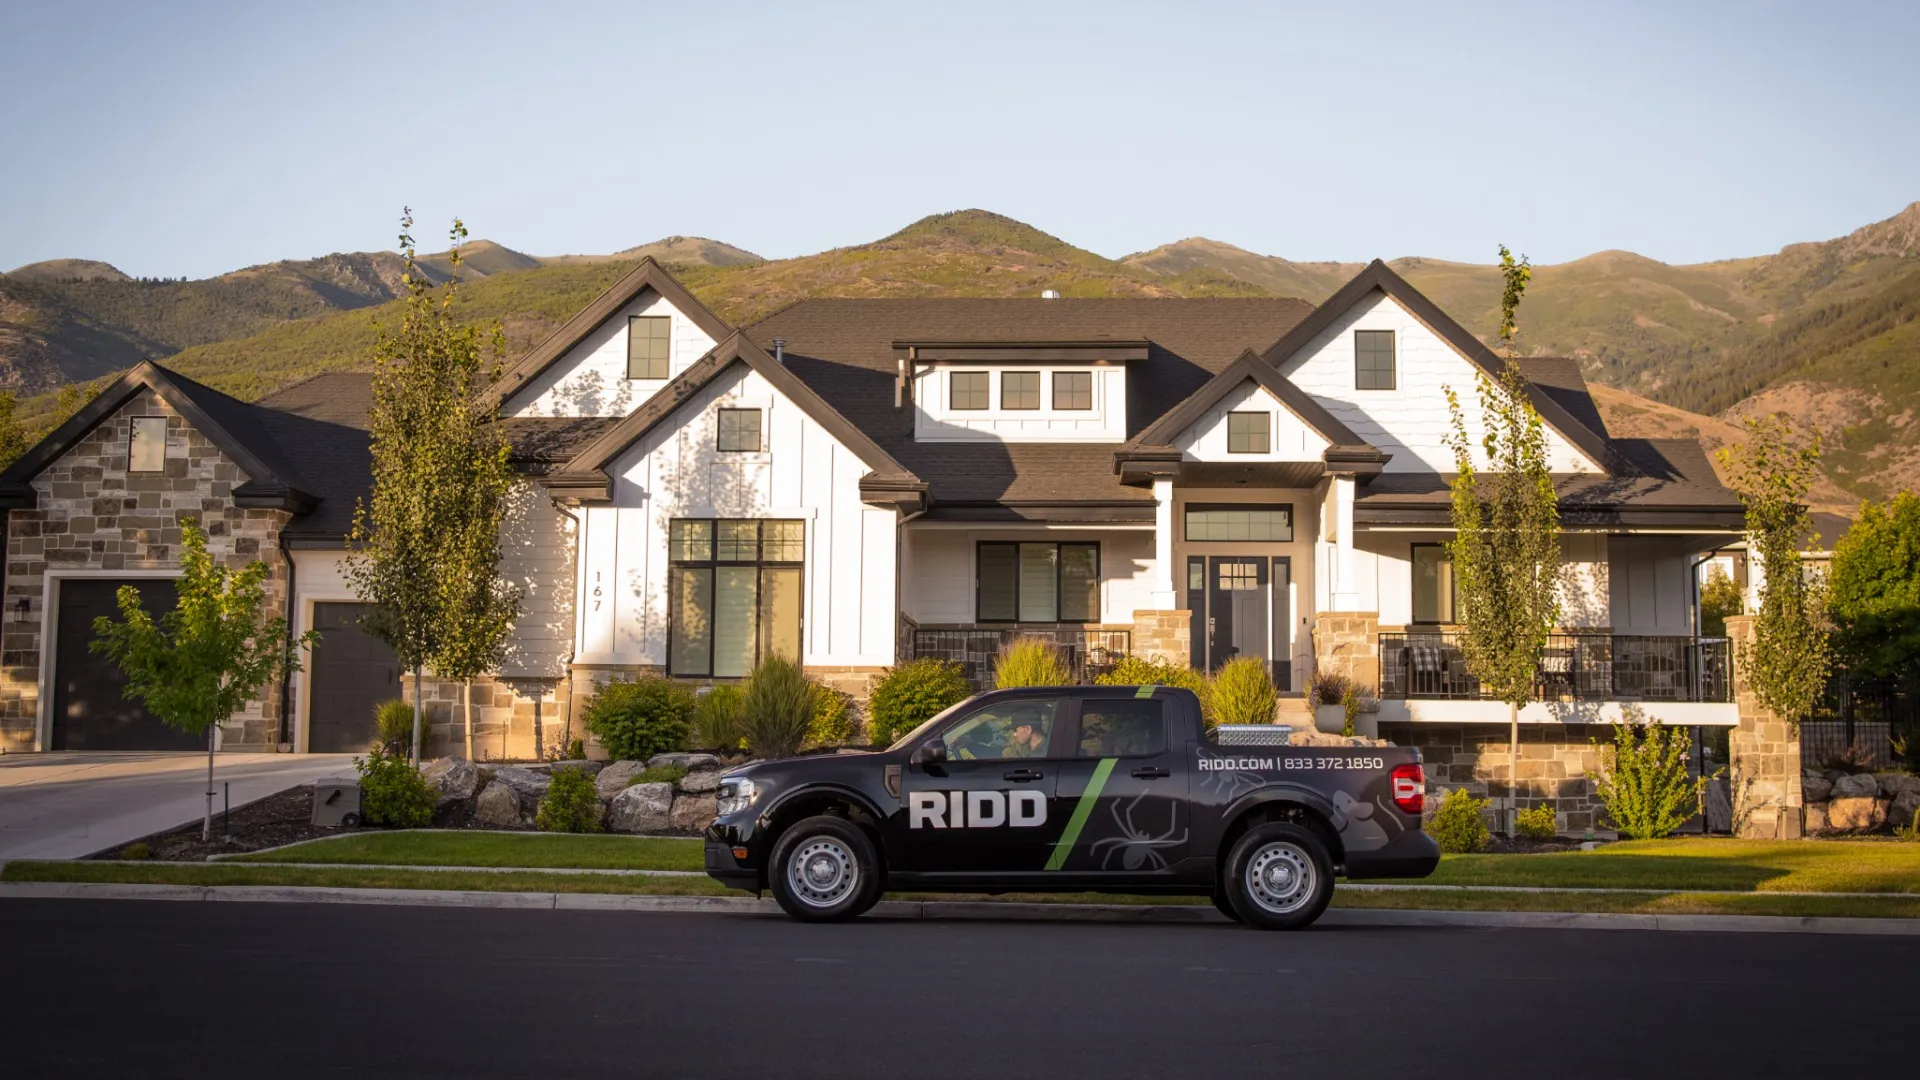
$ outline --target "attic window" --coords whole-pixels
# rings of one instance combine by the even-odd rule
[[[762,436],[761,409],[729,408],[718,410],[718,427],[717,450],[724,452],[760,452],[763,447]]]
[[[664,380],[670,377],[671,344],[670,340],[671,318],[663,316],[634,316],[629,319],[629,352],[627,377],[631,379]]]
[[[163,416],[142,416],[132,418],[129,448],[128,471],[132,473],[152,473],[161,472],[165,470],[167,418]]]
[[[1270,427],[1270,414],[1263,411],[1247,411],[1243,412],[1230,412],[1227,417],[1228,425],[1228,452],[1233,453],[1268,454],[1271,448]]]
[[[1355,330],[1355,387],[1361,390],[1392,390],[1396,388],[1395,351],[1394,332],[1389,330]]]

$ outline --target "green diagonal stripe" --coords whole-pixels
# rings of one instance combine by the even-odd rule
[[[1064,864],[1093,809],[1116,762],[1117,758],[1104,758],[1097,765],[1091,777],[1045,867],[1047,871],[1060,870]]]
[[[1151,698],[1157,688],[1158,684],[1146,684],[1141,686],[1137,689],[1135,697],[1139,699]]]

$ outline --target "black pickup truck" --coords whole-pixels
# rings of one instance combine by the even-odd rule
[[[1327,907],[1335,876],[1422,877],[1435,869],[1439,847],[1420,830],[1425,785],[1418,751],[1402,747],[1284,746],[1287,728],[1232,727],[1206,733],[1197,696],[1188,690],[1152,685],[1030,688],[983,693],[948,709],[880,752],[852,752],[761,762],[725,774],[718,790],[718,816],[706,833],[706,870],[729,887],[771,891],[787,914],[809,921],[851,918],[869,909],[887,889],[984,892],[1083,891],[1208,895],[1223,914],[1256,928],[1287,929],[1308,925]]]

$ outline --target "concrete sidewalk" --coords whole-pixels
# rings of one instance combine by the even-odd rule
[[[206,757],[198,752],[54,752],[0,755],[0,859],[75,859],[198,820],[204,812]],[[239,806],[320,777],[352,774],[351,755],[314,755],[225,753],[216,755],[214,773],[215,807],[219,811],[222,784],[230,785],[231,806]]]

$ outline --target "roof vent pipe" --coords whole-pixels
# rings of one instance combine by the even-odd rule
[[[1041,294],[1042,300],[1056,300],[1062,298],[1058,290],[1050,289],[1045,289]]]
[[[784,364],[784,339],[780,338],[774,338],[772,342],[773,346],[773,356],[776,362]]]

